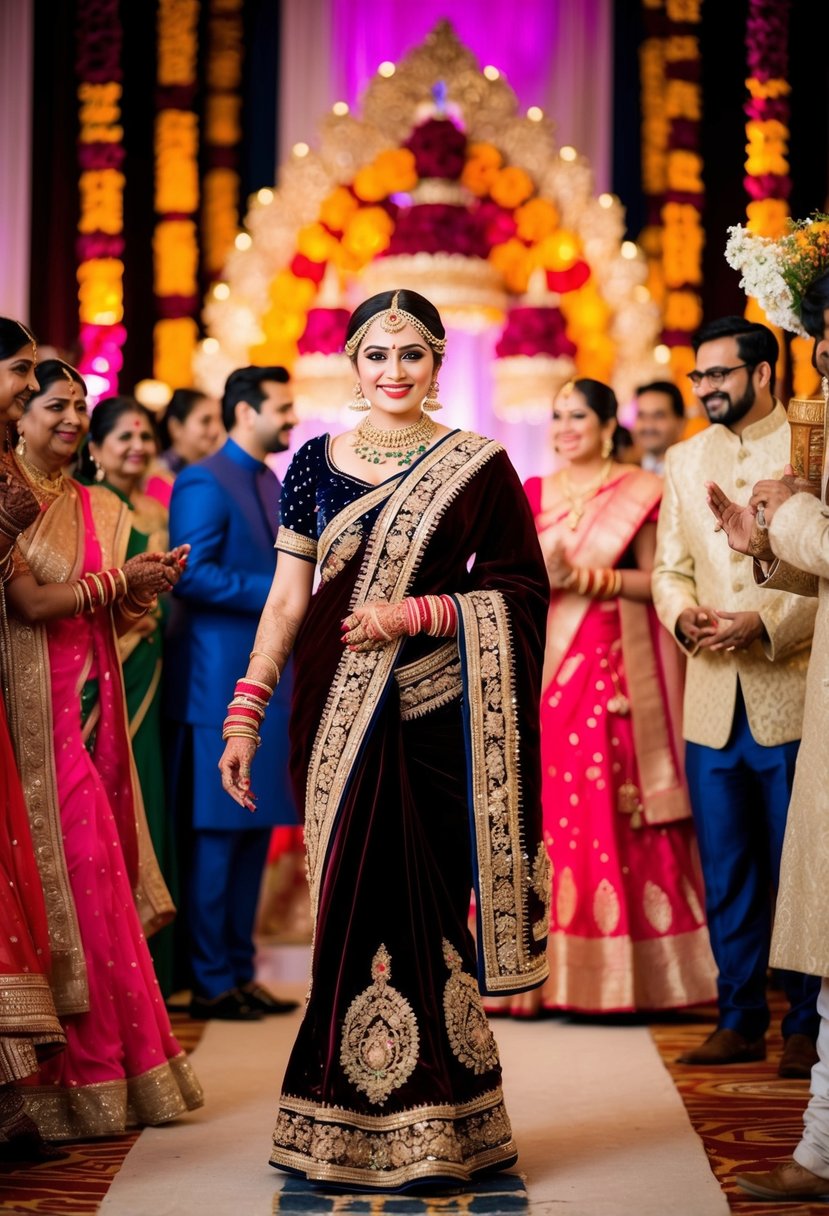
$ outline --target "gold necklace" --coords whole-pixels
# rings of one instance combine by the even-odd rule
[[[59,471],[55,477],[38,468],[23,454],[18,451],[14,452],[18,463],[34,488],[39,492],[41,497],[56,499],[63,491],[66,481],[63,470]]]
[[[562,491],[571,508],[565,520],[566,525],[573,531],[577,528],[579,523],[585,512],[587,501],[606,483],[612,468],[612,460],[607,460],[603,465],[599,475],[590,482],[576,490],[572,487],[567,469],[560,472],[560,483]]]
[[[354,435],[353,450],[358,457],[369,463],[381,465],[393,459],[399,467],[407,467],[417,457],[427,450],[435,436],[436,424],[427,416],[423,413],[418,420],[407,427],[383,431],[364,419],[357,427]]]

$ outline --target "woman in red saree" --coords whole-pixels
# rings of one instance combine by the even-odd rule
[[[554,873],[548,954],[551,974],[543,988],[513,1009],[526,1017],[544,1008],[604,1012],[678,1008],[715,999],[715,969],[704,921],[703,892],[684,777],[680,729],[682,677],[673,641],[660,627],[651,604],[650,583],[661,482],[657,476],[611,459],[617,402],[611,388],[586,378],[564,387],[554,404],[553,442],[566,465],[552,477],[529,480],[525,487],[539,533],[551,586],[541,708],[544,834]]]
[[[7,588],[10,642],[3,669],[11,691],[11,724],[45,896],[51,948],[51,987],[67,1040],[64,1054],[42,1065],[34,1084],[25,1086],[27,1108],[44,1134],[55,1140],[117,1134],[131,1124],[164,1122],[202,1103],[201,1089],[174,1037],[153,970],[145,935],[168,921],[174,910],[155,862],[130,748],[116,630],[124,631],[153,606],[156,593],[176,582],[179,553],[143,555],[123,561],[130,528],[128,508],[107,489],[83,486],[63,474],[88,430],[84,383],[76,371],[57,359],[37,367],[38,388],[18,425],[17,461],[42,509],[19,539]]]
[[[352,432],[310,440],[294,457],[283,488],[278,566],[246,678],[238,683],[224,731],[229,743],[221,763],[224,785],[242,806],[256,807],[248,779],[259,719],[279,670],[295,652],[292,768],[304,824],[314,928],[310,997],[283,1083],[270,1163],[316,1181],[388,1191],[426,1182],[460,1182],[513,1163],[517,1153],[504,1105],[497,1049],[481,1007],[479,990],[509,993],[543,982],[549,889],[548,864],[540,834],[538,717],[547,582],[530,513],[516,475],[499,443],[436,424],[422,409],[438,409],[436,377],[446,343],[440,316],[424,297],[402,290],[372,297],[352,314],[346,348],[358,378],[358,401],[369,417]],[[473,884],[478,898],[477,952],[466,923]],[[315,566],[322,581],[311,595]]]
[[[57,1154],[42,1142],[35,1124],[23,1113],[23,1101],[16,1083],[36,1072],[41,1062],[60,1050],[66,1041],[57,1017],[48,982],[50,958],[45,906],[17,766],[7,725],[4,684],[0,705],[0,852],[0,1034],[0,1159],[49,1159]],[[11,553],[19,533],[37,517],[40,507],[15,462],[9,446],[8,425],[22,415],[25,402],[38,385],[33,373],[36,360],[35,342],[29,331],[13,320],[0,317],[0,653],[8,643],[4,585],[12,569]]]

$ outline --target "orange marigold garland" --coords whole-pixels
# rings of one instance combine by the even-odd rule
[[[87,378],[92,401],[117,392],[126,332],[123,323],[123,230],[124,152],[121,119],[121,56],[123,39],[118,0],[78,0],[76,34],[76,70],[78,78],[79,120],[80,212],[77,243],[79,298],[79,370]]]
[[[202,182],[202,244],[204,273],[209,281],[217,280],[238,232],[240,193],[239,151],[242,135],[241,121],[242,103],[241,92],[244,36],[242,0],[209,0],[207,39],[206,92],[203,142],[205,171]]]
[[[669,349],[674,380],[682,387],[690,412],[697,413],[698,407],[687,380],[687,373],[695,366],[690,336],[703,320],[701,301],[704,191],[700,142],[701,99],[699,29],[701,17],[701,0],[665,0],[663,23],[664,35],[665,109],[668,119],[665,192],[662,210],[662,266],[665,288],[662,340]]]
[[[197,71],[199,0],[159,0],[157,19],[157,111],[155,129],[155,207],[157,219],[153,240],[154,288],[158,320],[154,328],[154,375],[174,387],[184,387],[192,382],[191,364],[198,336],[197,316],[199,307],[198,276],[199,253],[196,222],[199,199],[198,156],[199,139],[198,120],[194,107],[197,83]]]

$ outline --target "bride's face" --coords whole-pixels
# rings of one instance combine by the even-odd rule
[[[409,322],[398,332],[390,334],[383,329],[379,318],[368,329],[357,354],[356,373],[364,395],[372,407],[391,415],[408,415],[419,409],[422,401],[426,397],[435,374],[434,354],[420,333]]]
[[[551,433],[554,450],[567,462],[589,461],[601,455],[606,430],[595,412],[590,408],[581,392],[575,388],[568,393],[560,393],[553,406]]]

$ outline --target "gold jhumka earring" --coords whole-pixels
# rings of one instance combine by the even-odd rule
[[[22,458],[25,457],[26,449],[26,443],[25,436],[21,434],[19,437],[15,450],[17,456]]]
[[[613,441],[612,437],[608,436],[603,440],[601,452],[602,456],[605,460],[611,457],[613,450]]]
[[[436,378],[431,383],[427,396],[423,400],[421,406],[422,410],[428,412],[436,412],[443,408],[443,404],[439,401],[438,396],[440,386]]]
[[[350,409],[357,412],[365,412],[369,411],[371,407],[370,403],[364,395],[360,383],[355,383],[353,391],[354,401],[349,404]]]

